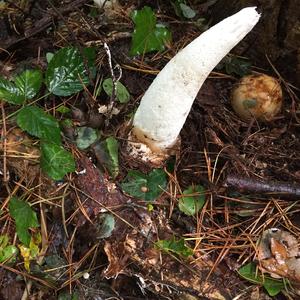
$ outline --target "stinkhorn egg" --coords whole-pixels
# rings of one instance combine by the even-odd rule
[[[232,92],[231,103],[234,110],[239,117],[245,121],[248,121],[252,119],[256,119],[260,121],[272,121],[276,115],[280,112],[282,104],[282,90],[278,80],[270,76],[263,74],[257,75],[249,75],[242,78]]]

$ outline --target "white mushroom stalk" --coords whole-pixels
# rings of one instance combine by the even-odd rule
[[[169,61],[167,65],[162,69],[144,95],[133,119],[133,127],[129,136],[128,148],[131,154],[144,161],[148,161],[156,165],[161,163],[168,155],[168,149],[174,147],[178,139],[179,134],[183,126],[195,99],[202,85],[210,73],[215,67],[230,51],[235,46],[248,34],[258,21],[260,16],[257,12],[255,7],[247,7],[232,16],[225,19],[202,34],[183,49]]]

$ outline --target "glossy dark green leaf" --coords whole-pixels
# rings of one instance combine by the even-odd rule
[[[22,104],[24,101],[24,97],[20,94],[18,89],[13,82],[11,82],[3,78],[0,78],[0,99],[10,103],[13,104]]]
[[[196,185],[195,186],[191,186],[183,192],[183,196],[179,199],[178,205],[180,210],[181,211],[187,215],[192,216],[196,214],[203,206],[205,202],[205,191],[203,187],[204,186]]]
[[[165,49],[165,45],[171,41],[171,33],[164,25],[156,23],[156,17],[154,13],[151,8],[146,6],[141,10],[135,10],[132,15],[132,19],[135,25],[135,27],[132,38],[132,43],[130,53],[132,56],[141,54],[153,51],[162,51]]]
[[[31,236],[29,233],[28,229],[31,228],[35,228],[39,226],[39,225],[36,214],[32,209],[28,203],[19,199],[16,197],[12,197],[9,204],[9,210],[10,214],[15,221],[16,225],[16,230],[18,237],[23,244],[27,247],[29,247]]]
[[[61,142],[60,130],[58,121],[52,116],[46,113],[40,108],[36,106],[27,106],[20,110],[17,116],[17,123],[20,128],[26,131],[30,134],[41,139],[46,141],[50,141],[54,143],[60,144]]]
[[[8,102],[12,104],[20,104],[24,103],[28,99],[32,99],[38,92],[41,86],[42,82],[42,73],[38,70],[26,70],[16,77],[13,82],[7,80],[3,78],[0,78],[0,99]]]
[[[24,97],[24,101],[28,99],[31,99],[36,96],[39,91],[41,87],[42,81],[42,74],[40,70],[26,70],[19,75],[14,79],[16,86],[19,90],[19,93]]]
[[[171,252],[184,257],[188,257],[192,255],[193,255],[193,250],[187,246],[186,247],[184,239],[182,239],[176,240],[174,236],[172,239],[168,240],[160,240],[155,243],[156,247],[166,252]]]
[[[117,100],[121,103],[127,103],[130,99],[130,95],[127,89],[121,82],[117,82],[116,87],[116,96]],[[111,97],[113,92],[113,82],[111,78],[108,78],[103,81],[103,88],[107,95]]]
[[[263,276],[257,273],[255,264],[251,262],[246,265],[242,267],[238,270],[239,275],[251,282],[262,286],[267,290],[268,294],[272,297],[280,293],[285,287],[283,280],[278,280],[265,276]]]
[[[61,146],[50,142],[41,142],[41,157],[40,162],[42,170],[50,177],[55,180],[59,180],[63,178],[67,173],[75,171],[75,161],[71,153],[66,150]]]
[[[148,201],[152,201],[156,199],[163,191],[167,185],[167,181],[165,172],[161,169],[155,169],[148,174],[144,174],[138,171],[130,170],[124,181],[121,185],[123,191],[131,196]]]
[[[73,47],[66,47],[68,48],[63,48],[56,52],[50,61],[46,73],[46,84],[49,91],[56,95],[61,96],[68,96],[78,92],[82,90],[84,86],[89,84],[88,69],[95,61],[91,61],[94,57],[92,54],[92,50],[87,50],[83,53],[85,57],[83,57],[78,49]]]

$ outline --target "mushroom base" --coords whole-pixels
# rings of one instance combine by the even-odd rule
[[[126,145],[126,150],[129,155],[136,160],[152,167],[159,167],[163,166],[165,162],[169,157],[170,155],[174,155],[179,152],[180,146],[180,138],[178,137],[171,147],[166,149],[162,149],[156,146],[154,141],[143,134],[142,131],[136,128],[132,128],[128,135],[128,139]]]

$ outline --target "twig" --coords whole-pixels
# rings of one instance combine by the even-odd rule
[[[6,185],[8,181],[7,172],[7,139],[6,134],[7,136],[6,119],[4,107],[4,102],[1,102],[2,124],[3,122],[2,132],[3,150],[3,181]]]
[[[112,64],[112,59],[110,50],[108,45],[105,41],[103,45],[107,55],[108,59],[109,67],[113,84],[113,87],[112,94],[110,98],[110,102],[108,108],[108,119],[107,117],[106,123],[111,119],[113,108],[115,101],[115,100],[117,93],[117,84],[120,79],[121,79],[122,75],[122,70],[119,64],[116,64],[114,68]],[[114,69],[117,69],[119,73],[119,75],[117,78],[115,75]],[[107,127],[108,124],[106,124]]]
[[[253,178],[249,178],[244,176],[236,175],[228,175],[224,183],[224,186],[233,188],[240,191],[259,193],[264,193],[280,195],[287,196],[300,197],[300,185],[295,183],[286,182],[278,181],[266,181]]]

